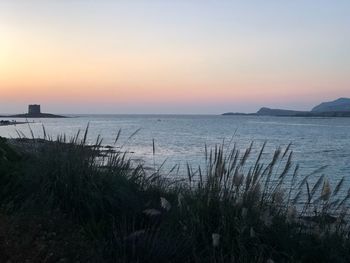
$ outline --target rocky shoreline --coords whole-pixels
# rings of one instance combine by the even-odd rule
[[[24,124],[30,123],[26,121],[24,122],[12,121],[4,120],[0,120],[0,127],[3,126],[8,126],[15,125],[13,126]]]

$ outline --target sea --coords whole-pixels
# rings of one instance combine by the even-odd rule
[[[350,118],[332,118],[249,116],[193,115],[70,115],[70,118],[45,119],[29,119],[29,124],[10,126],[0,126],[0,136],[11,138],[17,138],[19,133],[31,138],[31,130],[36,137],[44,137],[43,126],[46,133],[54,138],[60,135],[64,135],[68,138],[74,136],[79,130],[82,136],[88,125],[88,142],[93,144],[99,135],[103,140],[103,145],[114,147],[128,152],[128,156],[136,162],[141,162],[147,167],[160,168],[166,175],[174,166],[178,167],[176,176],[185,176],[188,163],[194,169],[205,164],[205,146],[209,149],[222,144],[228,150],[235,146],[243,152],[253,142],[252,162],[259,152],[263,144],[267,143],[262,157],[266,164],[271,160],[273,152],[279,147],[285,149],[290,143],[293,153],[292,162],[294,166],[299,165],[299,179],[319,169],[314,178],[325,175],[334,187],[341,178],[345,177],[345,184],[350,187]],[[115,141],[120,130],[120,136],[116,144]]]

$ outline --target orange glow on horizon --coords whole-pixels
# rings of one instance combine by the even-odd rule
[[[114,103],[135,104],[139,103],[160,104],[203,103],[201,104],[246,102],[258,105],[265,101],[298,101],[310,97],[326,97],[347,96],[350,83],[346,66],[341,57],[343,38],[336,39],[323,36],[324,32],[316,32],[312,35],[300,29],[300,34],[280,28],[273,27],[262,34],[253,27],[239,27],[234,23],[229,23],[230,13],[226,20],[221,21],[193,20],[193,15],[189,16],[188,24],[174,18],[176,23],[172,24],[164,17],[164,21],[169,23],[164,25],[152,16],[141,23],[130,14],[130,18],[125,20],[125,25],[116,20],[113,12],[109,13],[101,6],[101,13],[89,10],[89,16],[78,8],[64,19],[68,6],[57,12],[50,6],[42,10],[44,18],[36,14],[37,8],[28,17],[22,18],[22,13],[26,14],[27,9],[0,16],[0,102],[19,101],[24,102],[35,101],[65,103]],[[333,45],[341,51],[332,56]],[[256,20],[255,27],[260,24]],[[114,13],[118,11],[115,5]]]

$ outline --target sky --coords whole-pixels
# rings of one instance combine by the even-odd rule
[[[26,112],[27,104],[40,103],[45,112],[60,113],[113,113],[216,114],[229,111],[238,112],[254,112],[262,106],[307,110],[319,102],[350,96],[350,1],[296,0],[233,1],[217,0],[121,0],[117,1],[99,0],[0,0],[0,113],[15,113]]]

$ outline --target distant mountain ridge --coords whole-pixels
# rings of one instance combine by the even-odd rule
[[[300,111],[292,110],[276,109],[272,109],[265,107],[263,107],[255,114],[260,115],[267,115],[284,116],[294,116],[298,114],[305,114],[309,112],[305,111]]]
[[[314,107],[311,111],[314,112],[318,112],[343,111],[350,111],[350,98],[339,98],[339,99],[329,102],[324,102]]]
[[[263,107],[255,113],[247,113],[249,114],[241,113],[225,113],[222,115],[244,115],[265,116],[269,116],[302,117],[350,117],[350,98],[340,98],[333,101],[328,102],[324,102],[316,106],[310,111],[300,111],[294,110],[278,109],[274,109]]]

